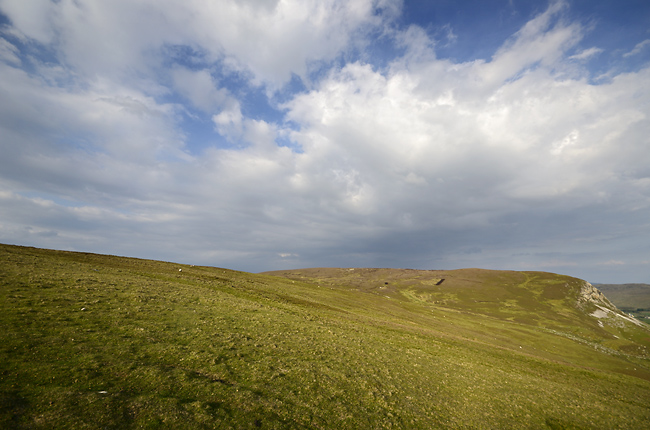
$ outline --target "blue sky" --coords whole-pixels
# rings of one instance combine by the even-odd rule
[[[472,0],[465,1],[331,0],[113,0],[0,0],[0,242],[158,259],[252,271],[321,266],[444,269],[468,267],[559,272],[595,282],[650,282],[650,4],[645,1],[564,1]]]

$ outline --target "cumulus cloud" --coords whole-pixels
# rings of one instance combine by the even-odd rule
[[[146,0],[115,0],[107,3],[83,0],[39,1],[2,0],[0,7],[13,23],[12,31],[16,34],[55,48],[63,61],[78,70],[90,74],[123,76],[130,73],[145,73],[149,68],[161,66],[160,53],[170,47],[187,45],[198,59],[223,60],[231,68],[252,74],[255,84],[265,83],[277,88],[286,82],[295,74],[306,77],[311,64],[334,59],[341,51],[349,48],[351,40],[377,30],[399,12],[401,1],[385,0],[356,0],[352,1],[330,0],[247,1],[231,0],[208,2],[201,0],[165,0],[154,2]]]
[[[205,69],[196,71],[181,67],[175,67],[171,72],[173,83],[176,91],[192,103],[192,105],[202,111],[210,113],[223,107],[230,107],[237,104],[237,101],[231,96],[227,90],[218,87],[209,71]]]

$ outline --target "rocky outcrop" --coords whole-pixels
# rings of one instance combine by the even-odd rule
[[[594,287],[588,282],[584,282],[581,287],[580,293],[578,299],[578,304],[582,307],[586,304],[594,304],[599,306],[604,306],[608,308],[617,312],[620,312],[615,305],[610,302],[601,291]]]

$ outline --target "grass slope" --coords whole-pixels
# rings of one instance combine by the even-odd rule
[[[312,269],[271,274],[253,274],[208,267],[195,267],[162,262],[0,245],[0,428],[450,428],[632,428],[644,429],[650,426],[650,330],[628,321],[602,301],[585,299],[584,282],[573,278],[539,272]]]

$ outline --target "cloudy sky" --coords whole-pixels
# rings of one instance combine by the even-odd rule
[[[646,0],[420,0],[0,0],[0,243],[141,257],[251,271],[320,266],[449,269],[465,267],[553,271],[597,282],[650,282],[650,3]]]

